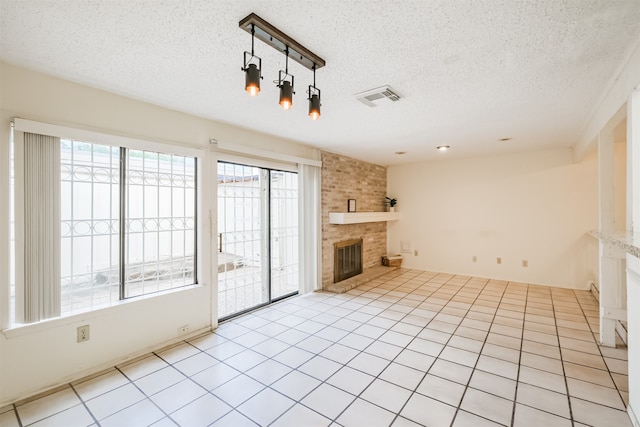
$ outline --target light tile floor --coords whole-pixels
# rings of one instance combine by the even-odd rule
[[[617,426],[632,426],[624,409],[628,396],[626,347],[604,348],[597,345],[598,305],[589,292],[537,286],[403,269],[387,275],[344,294],[316,293],[293,298],[224,323],[215,332],[154,353],[91,379],[74,383],[55,393],[18,406],[13,405],[0,409],[0,426],[234,426],[431,426],[479,427],[486,426]]]

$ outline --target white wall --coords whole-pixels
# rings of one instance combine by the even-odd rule
[[[614,227],[615,231],[622,232],[626,231],[626,218],[627,214],[626,197],[626,168],[626,164],[627,160],[626,155],[626,137],[620,141],[616,140],[614,144]],[[589,247],[589,267],[594,273],[594,286],[600,291],[601,284],[599,278],[599,244],[598,240],[594,238]]]
[[[627,164],[626,149],[626,137],[622,141],[615,141],[614,148],[614,199],[615,231],[626,231],[626,217],[627,213],[626,198],[626,194],[627,190],[626,185]]]
[[[637,332],[640,328],[640,310],[635,310],[635,306],[630,306],[627,312],[628,333],[628,365],[629,404],[627,409],[634,423],[634,427],[638,427],[640,420],[640,368],[638,361],[640,358],[640,346],[638,343],[638,336]],[[628,253],[626,257],[627,273],[627,301],[640,301],[640,259]]]
[[[93,130],[123,136],[202,147],[209,151],[209,138],[297,156],[318,159],[320,152],[310,147],[243,129],[173,111],[5,64],[0,63],[0,295],[1,329],[5,329],[0,335],[0,406],[81,377],[186,337],[177,333],[180,326],[189,324],[192,331],[202,331],[215,326],[217,321],[215,276],[211,279],[212,265],[216,265],[215,250],[201,261],[198,271],[203,272],[202,286],[123,304],[87,314],[68,317],[25,327],[21,330],[8,330],[8,305],[9,237],[8,233],[9,213],[9,121],[14,116],[50,123]],[[76,327],[88,323],[91,328],[91,339],[87,342],[76,344]],[[211,204],[203,207],[215,210],[215,186],[213,181],[202,188],[206,201],[211,195]],[[204,228],[203,236],[210,236],[209,221],[202,221]],[[209,253],[210,241],[203,241],[202,255]],[[208,218],[208,210],[201,213],[201,218]],[[210,228],[217,229],[214,222]]]
[[[389,223],[388,248],[390,252],[400,252],[402,241],[407,241],[418,254],[404,253],[404,267],[538,284],[587,289],[587,282],[594,279],[597,272],[592,271],[594,240],[586,234],[597,227],[598,203],[596,154],[592,153],[580,163],[573,163],[573,150],[566,148],[489,157],[392,166],[388,168],[388,194],[398,199],[399,221]],[[528,267],[522,267],[522,260],[528,260]],[[502,264],[497,264],[496,257],[502,257]],[[477,256],[477,262],[472,262],[472,256]]]

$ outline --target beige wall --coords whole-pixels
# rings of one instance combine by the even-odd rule
[[[405,253],[403,266],[413,268],[572,288],[586,288],[588,281],[596,278],[593,268],[593,240],[586,232],[597,228],[598,203],[597,184],[597,159],[595,152],[579,163],[574,163],[572,149],[549,150],[500,156],[393,166],[388,168],[388,192],[397,197],[401,220],[389,224],[389,252],[401,251],[401,241],[407,241],[418,254]],[[522,267],[522,260],[528,261],[528,267]],[[496,257],[502,257],[502,264],[497,264]],[[477,256],[477,262],[472,262],[472,256]]]
[[[627,229],[626,224],[626,216],[627,212],[626,199],[626,193],[627,189],[626,176],[627,157],[626,156],[627,148],[626,139],[617,142],[614,145],[614,201],[615,205],[614,210],[615,231],[624,231]]]
[[[202,241],[200,255],[211,254],[202,258],[199,268],[203,285],[157,297],[130,301],[117,306],[80,315],[75,315],[0,333],[0,406],[70,381],[101,369],[116,365],[134,356],[146,353],[163,345],[186,338],[177,331],[183,325],[188,324],[193,332],[206,330],[217,324],[217,299],[216,270],[210,267],[217,264],[216,251],[208,251],[213,243]],[[319,151],[308,146],[170,110],[12,66],[0,63],[0,198],[0,292],[0,328],[7,328],[9,248],[9,208],[5,202],[9,197],[9,147],[10,119],[15,116],[33,120],[160,142],[166,142],[204,148],[211,166],[216,154],[210,152],[209,138],[295,156],[319,159]],[[215,187],[204,181],[201,218],[209,218],[209,208],[215,213]],[[92,338],[86,343],[76,343],[76,327],[89,323]],[[216,229],[216,224],[203,221],[203,236],[210,236],[210,228]]]
[[[321,194],[322,216],[322,283],[324,288],[333,283],[334,255],[333,244],[340,241],[363,238],[363,267],[366,269],[380,264],[382,255],[386,253],[387,239],[387,226],[385,222],[337,225],[329,224],[329,212],[347,212],[347,199],[356,199],[357,212],[385,211],[386,182],[387,178],[385,167],[361,161],[344,156],[327,152],[322,152],[322,185]]]

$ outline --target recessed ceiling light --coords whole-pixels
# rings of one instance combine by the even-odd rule
[[[512,140],[512,138],[510,137],[503,137],[505,138],[500,138],[499,141],[502,142],[506,142]]]
[[[436,148],[441,151],[446,151],[451,148],[450,147],[449,145],[440,145],[442,146],[437,146]]]
[[[398,155],[403,155],[407,153],[404,151],[396,151],[395,154]]]

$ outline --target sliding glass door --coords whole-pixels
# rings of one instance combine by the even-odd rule
[[[298,265],[298,179],[296,173],[218,161],[218,317],[224,319],[297,292],[299,284]]]
[[[298,256],[299,252],[298,235],[299,231],[298,222],[298,175],[295,173],[270,170],[270,252],[271,298],[276,299],[297,292],[299,288],[299,261]]]

